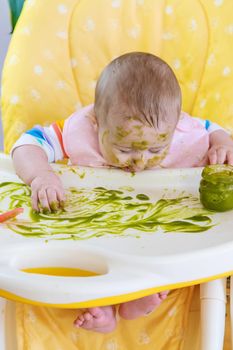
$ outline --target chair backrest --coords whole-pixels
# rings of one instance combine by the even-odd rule
[[[96,81],[103,67],[112,59],[121,54],[132,51],[144,51],[153,53],[165,59],[172,67],[181,85],[183,96],[183,109],[193,115],[211,119],[233,131],[233,2],[220,0],[94,0],[26,0],[22,13],[15,30],[5,63],[3,74],[3,92],[2,103],[5,145],[5,151],[9,152],[12,145],[22,132],[36,123],[47,124],[54,120],[66,118],[76,108],[93,102]]]

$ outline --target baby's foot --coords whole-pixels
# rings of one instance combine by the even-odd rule
[[[116,325],[115,311],[115,307],[111,306],[104,306],[106,307],[101,307],[89,308],[82,314],[78,316],[76,320],[74,321],[74,325],[79,328],[80,327],[89,330],[102,333],[107,333],[111,332],[115,329]]]
[[[164,291],[166,292],[163,292],[144,297],[139,299],[121,304],[119,308],[119,313],[122,318],[127,319],[134,319],[138,317],[143,316],[151,312],[159,306],[163,300],[167,297],[168,291]]]

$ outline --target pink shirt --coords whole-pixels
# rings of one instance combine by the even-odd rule
[[[171,145],[167,155],[160,165],[160,167],[169,168],[195,167],[205,165],[207,161],[207,152],[209,148],[209,134],[204,125],[198,118],[191,117],[186,113],[182,112],[179,121],[175,130]],[[99,149],[98,132],[95,128],[88,115],[93,108],[93,104],[76,112],[65,121],[63,132],[63,143],[65,151],[73,165],[78,165],[94,167],[101,167],[108,166]]]

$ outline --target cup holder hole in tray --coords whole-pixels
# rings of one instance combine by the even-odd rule
[[[101,275],[102,274],[98,273],[92,271],[75,268],[63,267],[46,267],[42,266],[44,267],[39,267],[27,268],[21,269],[21,271],[29,273],[47,275],[51,276],[70,277],[89,277]]]
[[[91,252],[84,249],[63,248],[51,247],[42,248],[27,247],[26,249],[15,252],[15,256],[12,260],[12,265],[19,270],[23,272],[36,274],[40,274],[52,276],[73,277],[88,277],[104,275],[108,273],[108,268],[106,258],[95,252]]]

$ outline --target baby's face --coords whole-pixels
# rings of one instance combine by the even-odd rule
[[[108,126],[104,125],[100,126],[99,131],[99,139],[100,149],[105,159],[110,165],[130,171],[141,171],[145,169],[149,169],[154,167],[160,163],[166,155],[169,148],[174,130],[174,126],[171,130],[168,126],[164,126],[159,130],[144,123],[136,117],[129,117],[125,118],[119,118],[117,122],[108,123]]]

